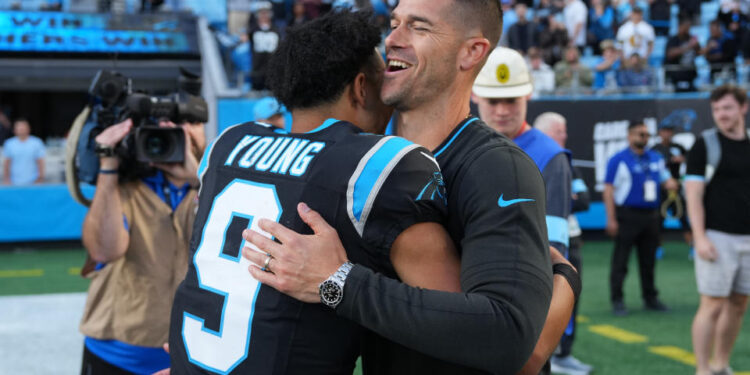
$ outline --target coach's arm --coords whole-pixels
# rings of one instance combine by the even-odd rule
[[[128,248],[129,240],[129,235],[123,224],[123,212],[119,190],[119,181],[117,173],[100,173],[97,179],[96,189],[91,206],[85,218],[83,226],[82,241],[90,256],[95,262],[102,263],[110,262],[123,256]],[[128,133],[133,125],[131,119],[109,127],[96,137],[96,142],[104,146],[115,147]],[[119,159],[115,157],[100,157],[100,171],[116,171],[119,166]]]

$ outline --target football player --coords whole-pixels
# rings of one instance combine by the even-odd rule
[[[457,374],[483,373],[514,374],[522,368],[529,373],[537,373],[559,340],[572,311],[575,291],[580,289],[580,280],[571,266],[555,251],[554,277],[546,231],[544,182],[534,162],[509,139],[495,132],[470,114],[469,102],[474,81],[501,34],[499,1],[475,0],[401,0],[391,16],[391,34],[386,40],[388,67],[381,92],[384,102],[396,107],[399,134],[434,151],[443,173],[448,194],[448,229],[454,242],[460,245],[462,293],[450,293],[414,288],[376,273],[364,265],[357,264],[341,279],[343,298],[334,311],[382,335],[368,340],[363,353],[363,367],[366,374],[401,374],[406,373]],[[277,258],[273,274],[250,270],[259,280],[301,300],[314,302],[330,278],[347,258],[331,228],[313,212],[304,210],[301,215],[316,231],[314,237],[295,234],[278,223],[261,221],[260,228],[280,238],[281,244],[270,241],[252,231],[245,231],[244,238]],[[260,263],[263,257],[248,251],[246,256]],[[542,345],[536,349],[543,326]]]
[[[358,356],[363,327],[337,316],[333,310],[343,296],[332,281],[326,292],[326,305],[302,303],[258,282],[247,271],[251,263],[240,255],[242,228],[258,229],[259,219],[273,220],[302,233],[310,230],[297,215],[297,202],[304,201],[333,224],[348,252],[348,259],[415,286],[458,291],[459,262],[453,244],[440,222],[444,219],[446,200],[445,189],[438,165],[429,151],[402,138],[370,134],[383,132],[392,111],[383,104],[378,93],[386,65],[375,49],[380,41],[379,29],[370,22],[368,14],[343,11],[330,14],[291,30],[272,58],[268,80],[275,96],[293,113],[292,134],[264,123],[245,123],[225,130],[208,150],[199,167],[201,187],[188,274],[176,293],[171,319],[170,342],[172,371],[179,374],[226,373],[257,374],[351,374]],[[263,257],[257,264],[269,273],[274,271],[275,259],[267,252],[256,252]],[[353,265],[349,262],[342,267],[342,273]]]

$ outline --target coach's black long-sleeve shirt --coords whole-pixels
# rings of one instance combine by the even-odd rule
[[[454,374],[483,373],[514,374],[523,366],[531,354],[543,327],[552,294],[552,276],[545,221],[545,188],[540,172],[532,160],[511,141],[493,131],[475,117],[461,123],[436,151],[435,155],[443,173],[448,193],[448,230],[461,252],[461,282],[463,293],[451,293],[415,288],[375,273],[365,267],[355,266],[347,278],[343,300],[336,310],[339,315],[351,319],[378,334],[369,338],[364,346],[363,363],[365,374]],[[441,361],[429,356],[437,357],[453,363]]]

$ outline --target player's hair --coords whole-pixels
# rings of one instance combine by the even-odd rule
[[[546,112],[539,115],[535,120],[532,126],[543,132],[549,129],[553,123],[559,123],[566,124],[566,120],[561,114],[554,112]]]
[[[503,12],[500,4],[500,0],[454,0],[458,10],[457,15],[463,20],[477,20],[480,26],[483,36],[487,38],[493,49],[498,43],[502,34],[503,16]]]
[[[329,13],[310,22],[291,28],[269,60],[268,84],[275,97],[290,110],[301,108],[311,108],[322,104],[335,102],[343,94],[345,87],[351,83],[360,72],[370,75],[376,72],[376,48],[381,40],[380,30],[372,21],[372,15],[368,12],[354,12],[342,10]]]
[[[730,84],[726,84],[718,87],[714,89],[711,93],[710,98],[710,102],[713,103],[718,101],[727,95],[732,95],[737,102],[741,106],[745,104],[748,100],[747,95],[744,90],[734,85]]]

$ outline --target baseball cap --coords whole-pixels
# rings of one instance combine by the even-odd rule
[[[525,59],[516,51],[512,49],[503,47],[498,47],[492,51],[485,65],[480,72],[473,85],[473,93],[479,97],[488,98],[512,98],[523,97],[531,94],[533,90],[533,86],[532,82]]]
[[[255,120],[260,120],[267,119],[281,113],[285,112],[285,108],[275,99],[271,97],[265,97],[267,98],[260,99],[255,105],[253,109],[254,115]]]

